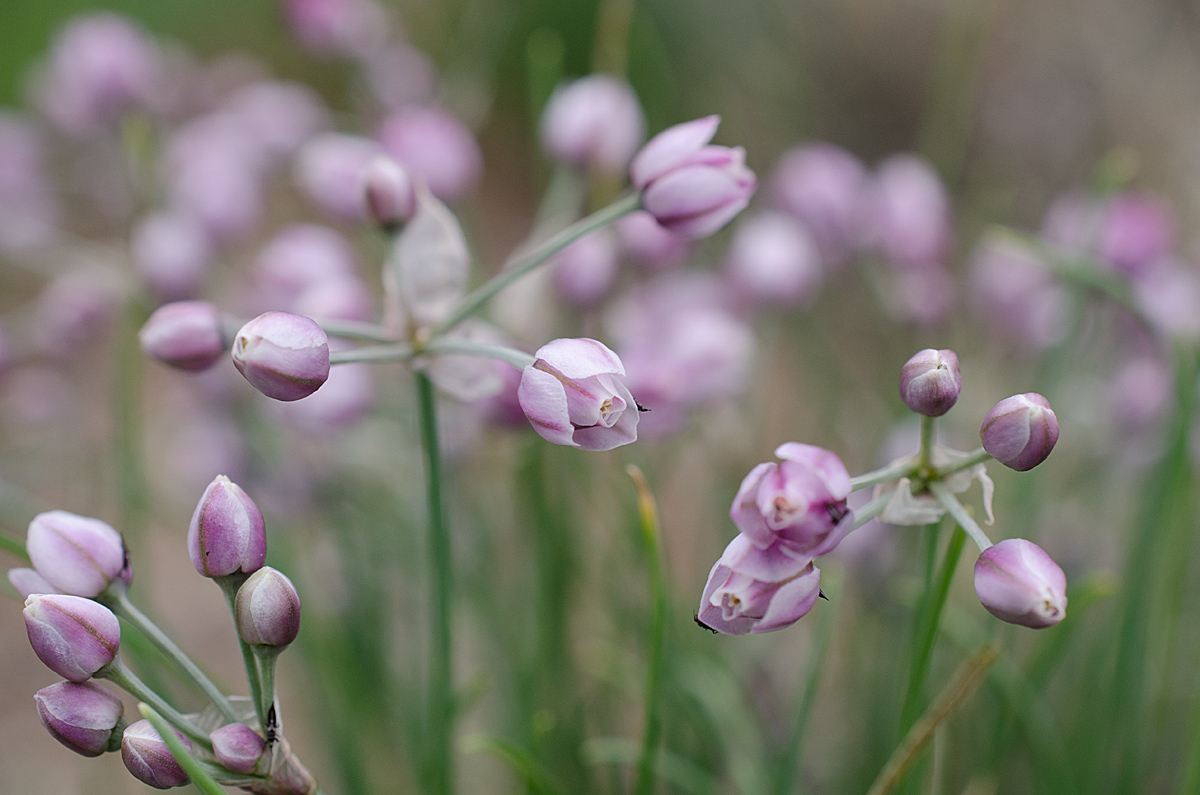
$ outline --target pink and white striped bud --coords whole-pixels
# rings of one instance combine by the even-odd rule
[[[740,223],[735,233],[726,257],[726,273],[735,286],[752,301],[780,305],[795,305],[813,298],[823,277],[820,251],[813,237],[804,225],[781,213],[769,212],[759,214]]]
[[[131,724],[124,732],[121,742],[121,755],[125,766],[134,777],[153,788],[166,789],[185,785],[190,781],[158,733],[149,721],[144,719]],[[191,742],[177,730],[173,729],[186,748],[191,748]]]
[[[1059,426],[1056,416],[1045,397],[1037,393],[1027,393],[1007,398],[999,402],[984,419],[980,433],[982,444],[985,450],[1002,464],[1017,471],[1026,471],[1038,465],[1049,456],[1059,437]]]
[[[28,526],[26,546],[33,566],[42,577],[59,592],[90,598],[98,596],[115,581],[121,580],[127,585],[132,575],[122,537],[114,528],[101,520],[77,515],[66,511],[55,510],[37,515]]]
[[[263,567],[254,573],[239,589],[235,598],[234,615],[239,637],[246,643],[253,646],[285,647],[295,640],[300,627],[300,599],[292,582],[281,572],[271,567]]]
[[[627,165],[644,138],[645,125],[641,107],[636,95],[628,83],[605,74],[594,74],[556,88],[548,101],[542,116],[540,130],[543,147],[557,160],[579,168],[592,168],[603,172],[618,173]]]
[[[251,385],[268,397],[284,401],[299,400],[315,392],[327,380],[330,369],[330,356],[327,336],[319,324],[307,317],[274,311],[265,313],[245,324],[235,338],[232,353],[234,364]]]
[[[595,339],[555,339],[535,352],[536,362],[524,369],[518,391],[518,401],[537,433],[550,442],[590,450],[607,450],[636,441],[639,408],[624,383],[625,369],[616,354]]]
[[[719,116],[710,116],[669,128],[658,134],[643,147],[631,164],[630,173],[634,186],[642,191],[642,206],[666,229],[684,238],[696,239],[711,236],[747,206],[756,186],[756,177],[745,165],[744,149],[709,145],[720,121]]]
[[[472,133],[453,114],[439,108],[409,106],[393,113],[384,120],[379,137],[385,150],[399,161],[415,179],[423,181],[432,193],[444,201],[451,202],[458,200],[473,190],[479,182],[483,167],[482,153]]]
[[[243,723],[232,723],[221,727],[210,733],[209,738],[213,745],[213,753],[219,763],[232,772],[247,775],[264,775],[268,773],[263,767],[269,767],[269,758],[265,756],[267,745],[263,737]]]
[[[239,486],[223,475],[218,475],[206,489],[195,509],[189,525],[187,540],[189,556],[198,573],[205,577],[216,578],[237,574],[251,574],[262,567],[266,552],[265,524],[261,513],[254,502]]]
[[[792,149],[783,154],[776,165],[770,181],[773,205],[802,221],[814,236],[824,259],[832,266],[841,265],[853,251],[859,236],[859,201],[868,176],[866,169],[859,159],[844,149],[829,143],[814,143]]]
[[[54,739],[73,751],[87,757],[95,757],[120,748],[124,709],[121,699],[93,682],[79,683],[64,681],[38,690],[34,697],[41,722]]]
[[[1024,539],[1013,538],[1004,540],[986,549],[979,557],[974,568],[975,588],[980,601],[989,612],[1006,622],[1033,628],[1043,628],[1057,624],[1064,618],[1067,605],[1065,573],[1046,552],[1035,544]]]
[[[745,534],[739,534],[728,546],[710,572],[702,597],[696,619],[703,627],[725,634],[736,635],[765,633],[785,628],[809,612],[820,595],[819,572],[809,557],[793,555],[783,544],[773,544],[764,549],[757,546]]]
[[[228,344],[222,333],[221,314],[215,305],[206,301],[179,301],[160,306],[148,319],[139,332],[138,337],[143,351],[166,364],[184,371],[196,372],[208,369],[224,355]]]
[[[393,227],[411,218],[416,211],[417,199],[412,181],[406,170],[391,158],[381,155],[369,161],[362,175],[363,200],[367,216],[377,224],[384,227]]]
[[[40,595],[28,596],[25,603],[24,618],[30,643],[37,656],[53,671],[69,681],[83,683],[115,659],[120,644],[120,628],[118,619],[112,611],[95,601],[79,596],[54,594]]]
[[[960,395],[962,378],[957,355],[949,349],[938,350],[930,348],[920,351],[908,360],[902,368],[900,380],[900,396],[910,410],[928,417],[942,416],[952,408]]]

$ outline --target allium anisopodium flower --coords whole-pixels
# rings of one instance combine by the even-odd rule
[[[327,335],[314,320],[304,316],[272,311],[260,315],[243,326],[236,336],[232,352],[234,364],[251,385],[268,397],[284,401],[298,400],[314,393],[329,378],[330,358]]]
[[[121,699],[102,687],[91,682],[78,683],[63,681],[39,690],[34,697],[40,720],[52,737],[71,750],[88,757],[95,757],[119,749],[123,719],[123,704]]]
[[[518,392],[520,405],[539,435],[551,442],[595,451],[608,450],[636,440],[639,408],[623,381],[625,370],[616,354],[595,339],[555,339],[537,351],[535,363],[524,368]]]
[[[206,301],[178,301],[161,306],[151,315],[138,334],[139,342],[146,353],[171,366],[186,371],[202,371],[212,366],[224,355],[227,343],[222,334],[220,312],[214,304]]]
[[[300,617],[300,600],[294,585],[282,572],[270,567],[263,567],[254,573],[239,589],[235,598],[234,613],[236,626],[240,639],[252,646],[267,646],[281,648],[290,644],[298,634]]]
[[[976,592],[984,607],[995,616],[1006,622],[1033,628],[1043,628],[1057,624],[1064,618],[1067,604],[1065,573],[1038,545],[1024,539],[1011,537],[990,547],[981,554],[975,565],[974,572]]]
[[[900,380],[900,394],[906,405],[914,412],[929,417],[938,417],[949,411],[958,399],[961,390],[962,378],[957,355],[951,350],[938,350],[930,348],[920,351],[909,359],[902,368]]]
[[[130,581],[132,574],[122,537],[114,528],[101,520],[77,515],[66,511],[54,510],[37,515],[30,523],[27,534],[27,549],[32,563],[38,574],[57,591],[89,598],[97,596],[116,580]]]
[[[735,635],[763,633],[785,628],[806,614],[813,606],[820,595],[819,572],[809,557],[792,553],[781,542],[760,549],[750,537],[743,533],[735,537],[710,572],[702,597],[696,619],[702,625],[717,632]]]
[[[986,451],[1002,464],[1017,471],[1027,471],[1041,463],[1049,456],[1059,437],[1059,425],[1055,414],[1046,398],[1037,393],[1027,393],[1007,398],[999,402],[984,419],[980,433],[982,445]]]
[[[186,785],[190,780],[173,756],[166,744],[148,720],[140,720],[125,729],[121,744],[122,761],[133,776],[148,785],[157,789],[166,789]],[[190,741],[176,730],[172,729],[187,748],[191,747]]]
[[[57,594],[35,595],[26,598],[24,617],[31,646],[39,658],[54,672],[71,682],[83,682],[111,663],[116,656],[120,641],[120,624],[114,613],[99,603],[83,597]]]
[[[262,567],[266,551],[265,523],[260,511],[245,491],[224,475],[218,475],[206,489],[197,505],[190,522],[187,540],[189,556],[198,573],[205,577],[216,578],[238,573],[251,574]]]

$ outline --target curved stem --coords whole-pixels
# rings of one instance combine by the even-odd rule
[[[918,460],[911,456],[890,463],[879,469],[851,478],[851,491],[857,491],[864,488],[906,476],[910,476],[915,473],[918,467]]]
[[[536,361],[533,355],[507,346],[453,339],[448,337],[442,337],[432,341],[421,351],[422,355],[443,353],[476,356],[494,359],[504,362],[522,370]]]
[[[166,745],[171,754],[195,786],[205,795],[225,795],[225,790],[212,778],[204,767],[188,750],[173,732],[169,730],[165,716],[149,704],[141,703],[137,706],[143,717],[149,721]]]
[[[637,768],[636,781],[633,790],[634,795],[651,795],[654,789],[654,776],[657,765],[658,749],[662,734],[661,693],[664,675],[664,651],[666,627],[667,597],[662,568],[662,558],[659,540],[659,522],[655,500],[640,470],[633,464],[625,467],[638,492],[638,513],[646,555],[651,598],[651,628],[646,693],[646,712],[643,742]]]
[[[858,509],[854,511],[854,523],[851,530],[857,529],[882,513],[888,503],[893,495],[890,493],[880,496]]]
[[[411,346],[401,343],[394,343],[363,347],[341,351],[331,351],[330,356],[331,365],[360,362],[402,362],[409,361],[414,355],[414,351]]]
[[[463,298],[456,309],[444,320],[432,329],[430,337],[438,337],[474,313],[485,303],[507,286],[546,261],[578,238],[612,223],[621,217],[640,208],[641,195],[636,193],[624,197],[567,227],[532,249],[519,255],[510,265],[486,283]]]
[[[319,324],[327,335],[340,338],[383,343],[394,343],[398,341],[397,336],[381,325],[354,321],[321,319]]]
[[[261,677],[258,711],[265,719],[262,729],[265,733],[271,729],[271,724],[277,724],[277,713],[275,709],[275,690],[274,677],[277,659],[283,648],[261,646],[253,649],[258,660]]]
[[[168,721],[176,728],[188,737],[211,751],[212,745],[206,733],[201,730],[189,719],[177,711],[158,694],[143,683],[118,657],[110,664],[96,673],[94,677],[106,679],[128,692],[140,701],[150,704]]]
[[[927,472],[931,467],[934,438],[934,418],[926,416],[921,416],[920,427],[920,447],[918,455],[918,467],[921,472]]]
[[[952,475],[992,459],[992,456],[982,447],[980,447],[970,453],[966,458],[935,470],[933,479],[942,480]]]
[[[224,594],[233,619],[238,640],[251,697],[260,729],[265,732],[267,728],[267,716],[262,705],[262,694],[261,677],[257,659],[250,645],[246,643],[236,631],[237,622],[235,608],[237,591],[244,580],[244,575],[232,575],[215,579]],[[241,719],[234,717],[235,723]]]
[[[109,590],[116,613],[138,628],[161,651],[186,674],[221,713],[225,717],[232,722],[238,721],[238,716],[228,699],[221,691],[179,647],[150,619],[131,602],[123,588]]]
[[[978,547],[981,553],[992,545],[991,541],[950,490],[941,481],[931,481],[927,484],[929,490]]]

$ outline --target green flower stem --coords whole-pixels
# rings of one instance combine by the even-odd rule
[[[929,491],[937,498],[939,502],[971,538],[981,552],[993,545],[991,541],[950,490],[942,482],[934,480],[927,484]]]
[[[198,789],[205,795],[226,795],[225,790],[212,778],[204,767],[188,750],[170,728],[163,716],[147,703],[139,703],[138,708],[143,717],[149,721],[161,738],[176,761]]]
[[[320,325],[327,335],[340,338],[382,343],[393,343],[398,342],[397,335],[380,325],[367,323],[343,320],[333,320],[321,319]]]
[[[638,493],[638,512],[647,562],[651,599],[651,624],[646,692],[646,711],[644,735],[633,790],[634,795],[651,795],[655,788],[655,773],[662,732],[661,697],[664,674],[667,599],[659,537],[660,527],[655,500],[640,470],[633,464],[625,468]]]
[[[507,268],[480,287],[463,298],[456,309],[444,320],[432,329],[431,338],[443,334],[473,314],[485,303],[507,286],[545,262],[568,245],[584,235],[608,225],[640,207],[641,195],[636,193],[623,197],[560,231],[532,249],[518,256]]]
[[[918,470],[921,474],[931,470],[934,439],[934,418],[921,415],[920,426],[920,447],[918,455]]]
[[[982,447],[980,447],[970,453],[966,458],[935,470],[933,479],[938,480],[943,480],[951,475],[970,468],[976,465],[992,459],[992,456]]]
[[[262,681],[257,658],[251,646],[242,640],[239,633],[238,640],[251,697],[260,728],[265,732],[267,725],[267,717],[262,705],[263,701]],[[236,620],[235,603],[237,591],[245,580],[245,576],[232,575],[215,579],[224,594],[233,619],[236,633]],[[239,718],[235,717],[232,721],[237,722]]]
[[[851,530],[857,529],[882,513],[888,503],[893,495],[889,493],[873,500],[862,507],[854,511],[854,523]]]
[[[276,664],[279,654],[283,651],[282,647],[258,646],[252,648],[258,661],[259,670],[261,675],[260,690],[260,704],[256,705],[260,715],[264,716],[265,722],[262,727],[265,733],[268,729],[268,724],[277,722],[277,712],[274,718],[272,711],[275,705],[275,672]]]
[[[453,773],[451,751],[455,704],[452,688],[452,640],[450,622],[452,575],[450,540],[444,511],[435,397],[433,383],[426,374],[418,372],[414,374],[417,388],[422,445],[425,457],[429,519],[429,548],[431,571],[431,607],[430,626],[431,634],[427,707],[427,790],[435,795],[447,795],[453,792]]]
[[[0,533],[0,549],[19,559],[25,563],[29,563],[30,559],[23,542]]]
[[[446,336],[432,340],[421,352],[422,355],[445,354],[454,354],[476,356],[498,360],[504,362],[522,370],[535,362],[535,357],[528,353],[507,346],[453,339]]]
[[[879,469],[851,478],[851,491],[857,491],[884,482],[915,474],[918,468],[918,460],[914,457],[908,457],[891,463]]]
[[[177,711],[159,695],[143,683],[118,657],[113,662],[103,668],[95,674],[95,678],[105,679],[125,690],[140,701],[150,704],[172,725],[191,739],[211,751],[212,746],[207,734],[200,729],[189,719]]]
[[[415,352],[412,346],[402,343],[395,343],[363,347],[341,351],[332,351],[330,355],[331,365],[361,362],[381,363],[388,362],[408,362],[414,357]]]
[[[110,599],[101,599],[120,616],[127,620],[136,627],[161,651],[184,672],[218,710],[229,720],[235,722],[239,719],[237,714],[228,699],[187,654],[148,617],[143,613],[130,601],[124,588],[110,588],[107,593]]]

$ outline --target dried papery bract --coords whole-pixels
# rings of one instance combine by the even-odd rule
[[[389,264],[405,314],[415,328],[428,328],[443,320],[450,313],[464,293],[469,274],[470,252],[458,221],[445,205],[426,189],[418,189],[416,213],[396,240]]]

